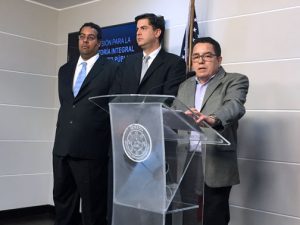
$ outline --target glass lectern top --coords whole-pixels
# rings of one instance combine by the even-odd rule
[[[145,104],[144,107],[147,107],[147,104],[154,103],[160,103],[162,107],[163,118],[165,135],[165,139],[172,140],[178,139],[179,140],[189,140],[196,141],[201,139],[201,144],[228,145],[231,143],[205,122],[203,122],[199,125],[195,123],[193,118],[198,118],[198,116],[191,111],[190,108],[183,103],[174,96],[168,95],[154,95],[132,94],[120,94],[116,95],[107,95],[91,97],[88,99],[109,114],[108,104],[135,104],[140,103]],[[192,113],[193,117],[189,116],[184,113],[189,110]],[[185,132],[177,132],[181,130]],[[195,135],[197,133],[200,135]]]
[[[149,102],[164,103],[173,102],[175,98],[174,96],[168,95],[152,95],[132,94],[120,94],[116,95],[104,95],[100,96],[90,97],[89,100],[108,113],[109,113],[108,108],[106,104],[108,99],[109,104],[110,103],[151,103]]]

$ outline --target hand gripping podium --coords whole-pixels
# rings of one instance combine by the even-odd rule
[[[195,124],[193,118],[184,114],[184,112],[190,109],[173,96],[155,95],[109,95],[92,97],[89,100],[110,114],[113,154],[113,212],[112,225],[165,225],[166,215],[199,207],[182,192],[180,184],[196,151],[198,151],[201,145],[202,151],[206,144],[212,144],[229,145],[230,143],[218,133],[206,124],[199,126]],[[176,105],[177,110],[171,106]]]

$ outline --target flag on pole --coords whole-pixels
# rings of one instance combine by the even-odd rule
[[[197,20],[195,10],[195,0],[191,0],[190,3],[188,18],[188,22],[187,25],[183,39],[180,56],[184,59],[185,59],[187,67],[187,71],[188,73],[191,69],[191,60],[192,48],[192,44],[195,39],[199,37],[199,32]]]

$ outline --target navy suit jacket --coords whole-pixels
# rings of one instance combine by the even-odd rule
[[[121,66],[120,72],[116,78],[116,80],[112,89],[112,93],[117,94],[153,94],[176,95],[178,90],[179,84],[185,79],[186,69],[185,61],[178,56],[167,52],[162,49],[160,51],[151,64],[143,78],[140,84],[140,78],[141,74],[143,53],[138,53],[127,57]]]
[[[107,154],[110,142],[109,115],[104,111],[88,100],[89,97],[109,94],[108,93],[117,71],[117,66],[112,62],[105,59],[100,56],[91,69],[83,83],[77,96],[74,98],[72,89],[75,70],[77,61],[68,62],[59,69],[58,80],[58,86],[60,105],[58,116],[53,154],[60,156],[67,156],[67,155],[78,158],[97,159],[107,159]],[[105,100],[101,104],[106,105]]]

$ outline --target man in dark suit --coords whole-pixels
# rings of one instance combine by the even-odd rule
[[[176,95],[177,93],[179,84],[185,79],[186,67],[184,60],[178,56],[167,52],[162,48],[161,44],[164,36],[165,28],[165,22],[163,17],[149,13],[140,15],[135,18],[136,25],[137,27],[136,38],[138,46],[142,48],[143,52],[129,56],[125,60],[121,67],[120,74],[117,78],[113,90],[114,93],[129,94],[153,94]]]
[[[191,77],[181,84],[178,93],[178,99],[185,103],[197,117],[196,122],[200,124],[203,121],[207,122],[232,144],[230,146],[218,145],[209,145],[202,149],[202,158],[200,152],[196,152],[190,168],[187,172],[188,177],[198,176],[195,184],[189,179],[184,179],[182,185],[192,190],[196,200],[198,198],[197,192],[201,194],[202,190],[195,190],[195,186],[200,186],[196,183],[203,180],[202,174],[196,172],[202,170],[202,165],[201,158],[203,161],[204,169],[204,198],[203,225],[227,225],[230,219],[229,206],[229,197],[232,185],[239,184],[239,177],[237,161],[237,135],[238,121],[245,113],[245,109],[244,105],[248,91],[249,83],[248,78],[244,75],[236,73],[226,73],[221,64],[222,60],[221,53],[221,49],[219,43],[210,37],[204,37],[195,40],[192,55],[192,66],[195,76]],[[203,224],[194,220],[190,221],[184,221],[184,225],[191,224]],[[187,114],[192,116],[192,112],[188,111]]]
[[[184,60],[178,56],[167,52],[161,46],[165,31],[165,21],[163,17],[150,13],[135,16],[136,30],[136,38],[138,46],[143,50],[143,52],[128,56],[120,66],[120,72],[116,78],[111,93],[116,94],[152,94],[171,95],[176,96],[179,85],[186,77],[186,65]],[[110,162],[110,186],[112,186],[112,162]],[[112,207],[112,199],[109,199],[109,211]],[[112,191],[112,187],[110,187],[108,191]],[[112,192],[108,195],[112,198]],[[109,212],[109,218],[111,218],[111,212]]]
[[[117,68],[115,64],[99,56],[98,51],[101,40],[101,28],[97,25],[93,23],[86,23],[79,29],[79,48],[80,56],[78,60],[69,62],[64,65],[59,69],[58,80],[60,106],[58,118],[53,153],[53,161],[54,183],[53,195],[56,214],[55,225],[72,225],[81,224],[79,205],[81,199],[82,220],[84,225],[106,225],[107,183],[107,170],[108,150],[110,143],[109,117],[106,113],[88,100],[89,97],[103,95],[108,93],[113,81]]]

